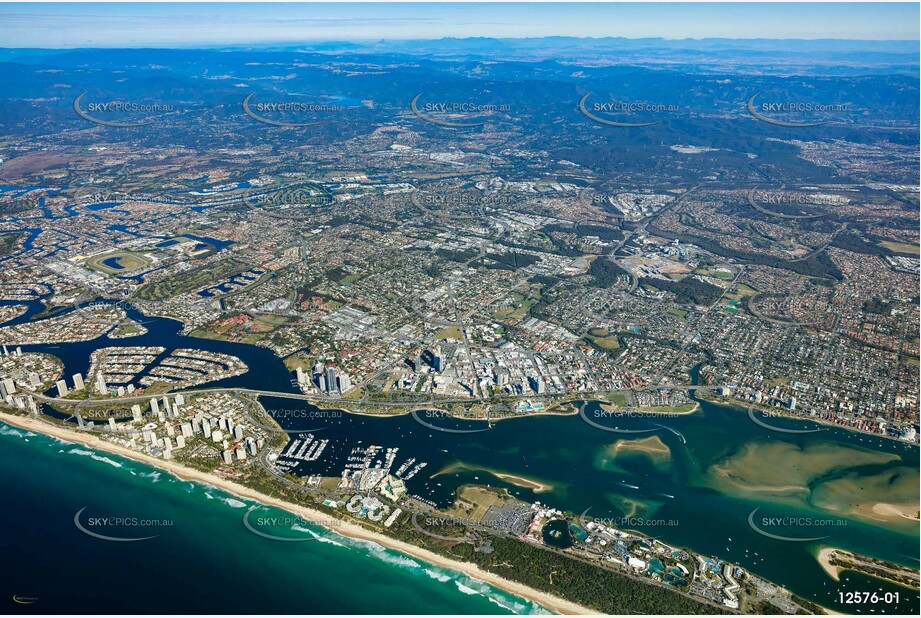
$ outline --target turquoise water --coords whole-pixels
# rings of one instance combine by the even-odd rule
[[[249,519],[292,516],[204,486],[181,480],[142,464],[0,423],[0,489],[5,507],[0,510],[0,554],[3,558],[0,582],[7,608],[36,613],[400,613],[469,614],[546,613],[541,607],[459,573],[439,568],[368,542],[347,539],[315,526],[293,524],[273,527],[271,531],[278,536],[312,539],[306,542],[281,542],[256,536],[243,525],[243,515],[254,505]],[[99,540],[80,531],[73,520],[79,512],[78,522],[89,531],[116,538],[155,538],[125,542]],[[33,602],[29,606],[13,604],[13,596]],[[124,524],[102,522],[102,518],[120,518]]]

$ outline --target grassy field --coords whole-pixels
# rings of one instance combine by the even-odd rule
[[[905,243],[901,243],[892,241],[881,241],[879,244],[883,247],[897,253],[901,253],[915,255],[921,254],[921,247]]]
[[[611,334],[608,330],[601,328],[593,328],[588,331],[587,340],[599,348],[605,351],[613,351],[617,350],[621,347],[616,335]]]
[[[438,332],[435,336],[435,339],[452,339],[457,341],[461,341],[463,339],[463,335],[458,327],[448,327]]]
[[[472,486],[459,487],[457,500],[448,512],[455,517],[467,519],[474,522],[480,522],[487,512],[493,506],[501,507],[507,501],[503,491],[488,488]]]
[[[513,306],[503,308],[495,312],[491,317],[495,320],[500,321],[509,321],[516,322],[522,320],[527,316],[530,309],[539,299],[538,289],[532,288],[528,297],[516,292],[513,295]]]
[[[673,315],[681,319],[685,319],[688,315],[688,311],[678,308],[673,309],[669,309],[666,313]]]
[[[27,236],[27,233],[4,232],[0,234],[0,257],[2,257],[10,254],[14,251],[21,240]]]
[[[246,271],[250,269],[249,265],[235,259],[228,259],[201,266],[175,275],[171,278],[146,285],[138,290],[137,297],[143,300],[163,300],[179,294],[219,283],[230,277]]]
[[[297,352],[283,359],[286,366],[290,371],[294,371],[300,366],[304,371],[309,373],[311,370],[313,361],[306,355],[302,352]]]

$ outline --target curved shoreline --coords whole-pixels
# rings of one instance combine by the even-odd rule
[[[872,572],[865,569],[861,569],[859,564],[842,566],[833,564],[832,560],[837,552],[853,561],[857,562],[871,559],[849,551],[829,546],[820,546],[814,556],[824,571],[836,582],[840,582],[840,576],[842,572],[849,571],[863,575],[867,577],[887,582],[908,590],[918,590],[917,585],[913,587],[883,574],[878,572]],[[889,562],[887,566],[894,566],[896,570],[901,569],[917,573],[914,568]]]
[[[283,510],[313,522],[328,522],[316,524],[336,534],[354,539],[368,541],[427,562],[435,566],[459,572],[507,592],[538,604],[558,614],[579,615],[592,615],[598,612],[546,592],[537,590],[486,571],[474,564],[451,560],[433,552],[366,529],[356,524],[340,521],[336,527],[329,525],[329,514],[268,496],[250,488],[212,474],[189,468],[172,461],[158,459],[103,440],[91,434],[83,434],[36,419],[0,412],[0,421],[9,425],[114,454],[139,463],[165,471],[182,480],[204,484],[238,497],[248,499]]]

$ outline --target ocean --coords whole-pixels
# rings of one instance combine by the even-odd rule
[[[436,567],[373,543],[345,538],[318,527],[296,522],[277,531],[278,536],[311,540],[303,542],[283,542],[258,536],[247,529],[242,518],[250,510],[249,518],[286,521],[290,514],[180,479],[145,465],[0,423],[0,488],[5,506],[0,510],[0,554],[3,558],[0,580],[8,613],[134,613],[245,614],[249,613],[406,614],[482,614],[547,613],[545,608],[456,572]],[[123,539],[153,537],[135,541],[102,540],[80,531],[77,524],[92,532]]]

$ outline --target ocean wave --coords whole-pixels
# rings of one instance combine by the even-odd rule
[[[426,568],[424,571],[430,577],[442,583],[448,582],[451,578],[449,575],[430,569]]]
[[[160,481],[161,477],[161,473],[158,471],[153,471],[149,472],[140,474],[141,477],[151,479],[155,483]]]
[[[319,542],[324,543],[331,544],[338,547],[349,549],[347,545],[339,542],[333,539],[314,532],[314,531],[295,524],[292,526],[292,530],[301,532],[305,532]]]
[[[375,557],[389,564],[409,569],[421,569],[423,565],[402,554],[398,554],[376,542],[363,539],[347,539],[351,545],[362,547],[367,550]]]
[[[455,579],[455,584],[458,590],[464,594],[483,596],[492,603],[515,614],[542,613],[547,611],[538,605],[525,601],[517,601],[487,583],[464,576]],[[544,611],[539,613],[538,608]]]
[[[21,438],[25,437],[25,435],[17,429],[10,427],[6,425],[2,425],[0,428],[0,435]]]
[[[74,448],[67,451],[67,453],[84,456],[88,456],[97,461],[103,462],[118,468],[124,468],[123,464],[107,457],[101,456],[91,451],[86,450],[84,449]]]
[[[423,565],[408,557],[398,554],[394,554],[394,552],[374,542],[370,549],[376,557],[389,564],[410,569],[421,569]]]

